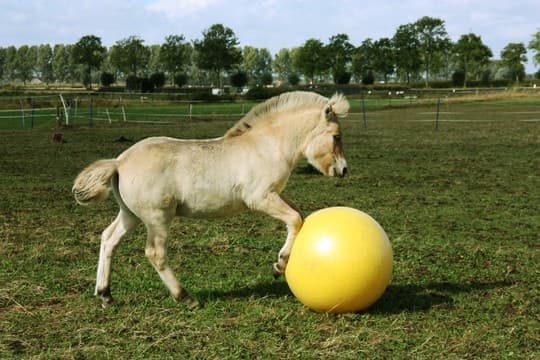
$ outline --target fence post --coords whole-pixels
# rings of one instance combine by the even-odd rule
[[[66,125],[69,125],[69,117],[67,109],[66,104],[62,95],[63,94],[59,94],[60,99],[64,109],[65,117],[65,121]]]
[[[109,110],[110,109],[106,108],[106,112],[109,123],[109,124],[113,124],[112,123],[110,115]]]
[[[25,119],[24,104],[22,100],[18,101],[20,102],[21,108],[22,124],[22,128],[25,128]]]
[[[93,97],[90,97],[90,101],[89,116],[89,127],[93,127]]]
[[[78,97],[71,101],[74,102],[74,109],[72,110],[73,114],[73,121],[75,122],[78,115],[78,103],[79,99]]]
[[[123,104],[122,107],[123,121],[126,122],[127,120],[127,119],[124,106]]]
[[[189,107],[189,120],[192,120],[192,105],[190,102]]]
[[[31,98],[31,127],[33,130],[34,126],[35,110],[35,99],[33,98]]]
[[[362,92],[362,97],[361,101],[362,105],[363,123],[363,126],[364,130],[367,130],[367,118],[366,114],[365,99],[364,95]]]
[[[439,121],[440,103],[440,96],[437,100],[436,113],[435,126],[435,130],[438,130],[439,128]]]

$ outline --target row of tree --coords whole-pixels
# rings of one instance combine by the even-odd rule
[[[0,48],[0,80],[5,83],[38,79],[46,83],[65,83],[81,81],[87,88],[99,80],[106,87],[119,80],[125,81],[127,87],[162,87],[167,81],[180,87],[188,84],[222,86],[224,79],[236,87],[270,84],[275,81],[294,85],[303,80],[308,83],[332,81],[337,84],[346,84],[352,81],[370,84],[377,80],[386,82],[390,80],[406,83],[423,80],[427,86],[431,79],[452,80],[465,86],[471,80],[488,81],[499,78],[520,82],[525,77],[526,45],[522,43],[510,43],[500,52],[500,60],[492,60],[493,54],[490,48],[484,44],[480,36],[472,33],[463,35],[454,44],[449,37],[443,20],[424,16],[416,22],[399,26],[392,38],[366,39],[358,46],[353,45],[346,34],[333,35],[326,44],[318,39],[308,39],[301,47],[280,49],[273,57],[268,49],[248,46],[240,48],[238,39],[232,29],[217,23],[204,31],[202,39],[189,42],[181,35],[166,36],[164,44],[147,46],[139,36],[132,36],[118,41],[109,48],[103,46],[99,37],[92,35],[83,36],[77,43],[68,45],[62,44]],[[535,52],[534,61],[540,65],[540,31],[538,31],[527,46]]]

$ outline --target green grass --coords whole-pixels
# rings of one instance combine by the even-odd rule
[[[315,175],[300,163],[284,192],[307,214],[323,207],[341,205],[362,209],[378,220],[388,233],[394,250],[394,278],[386,293],[373,307],[359,314],[334,315],[318,314],[306,309],[290,293],[284,279],[273,280],[270,269],[286,233],[283,225],[261,214],[247,213],[234,218],[200,221],[178,219],[173,225],[169,242],[171,264],[181,280],[205,306],[193,312],[174,302],[144,256],[145,233],[142,226],[123,241],[115,255],[112,288],[118,304],[104,311],[93,294],[100,233],[113,219],[118,209],[112,198],[91,208],[76,206],[70,192],[74,176],[94,159],[116,156],[130,144],[116,141],[121,135],[136,140],[153,135],[199,138],[220,136],[236,118],[201,121],[182,121],[168,127],[139,124],[97,124],[93,129],[82,126],[63,129],[67,143],[60,145],[50,143],[51,128],[1,131],[0,154],[0,358],[210,358],[288,358],[310,359],[407,358],[413,359],[512,358],[539,358],[539,279],[538,225],[540,221],[540,122],[534,121],[540,102],[516,103],[480,103],[443,105],[439,132],[434,130],[434,106],[384,110],[368,113],[368,131],[363,130],[359,113],[351,116],[342,123],[350,174],[342,180]]]

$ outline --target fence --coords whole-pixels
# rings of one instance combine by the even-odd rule
[[[59,94],[54,95],[23,97],[0,97],[0,129],[9,129],[43,127],[51,127],[65,125],[85,125],[91,127],[100,122],[110,123],[117,122],[140,122],[165,124],[198,118],[221,117],[239,117],[246,113],[257,102],[214,102],[171,100],[142,96],[135,99],[133,97],[125,98],[121,96],[98,96],[88,95],[76,96]]]
[[[52,128],[64,125],[87,126],[92,127],[99,123],[108,124],[127,122],[170,124],[197,119],[214,118],[238,118],[245,114],[258,103],[257,101],[217,102],[187,101],[158,95],[122,94],[55,94],[53,95],[0,97],[0,129],[12,129],[48,127]],[[351,109],[350,113],[359,115],[364,127],[368,126],[369,114],[381,109],[401,108],[432,107],[433,110],[425,121],[433,120],[437,128],[440,121],[445,121],[440,116],[448,113],[449,106],[455,101],[482,96],[486,100],[512,96],[507,92],[470,90],[466,91],[420,91],[371,91],[367,91],[356,96],[350,96]],[[529,112],[533,117],[535,108]],[[540,104],[533,101],[533,106]],[[515,96],[523,96],[520,92]]]

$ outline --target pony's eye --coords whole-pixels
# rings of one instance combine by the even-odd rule
[[[334,141],[338,142],[341,141],[341,135],[333,135]]]

